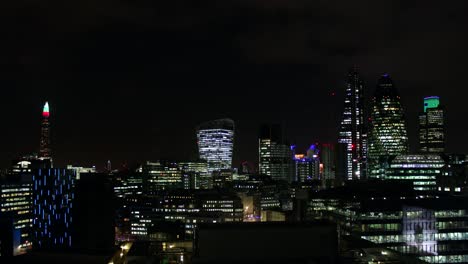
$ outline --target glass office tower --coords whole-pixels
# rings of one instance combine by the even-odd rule
[[[0,179],[0,219],[9,219],[12,221],[13,229],[13,234],[11,234],[14,238],[11,249],[9,253],[14,256],[26,253],[32,249],[32,239],[31,234],[33,217],[32,213],[33,201],[32,203],[33,193],[32,175],[28,173],[19,172],[9,174],[4,178]]]
[[[197,140],[199,152],[199,158],[207,161],[208,165],[208,171],[210,174],[214,171],[218,171],[222,169],[231,169],[232,165],[232,158],[234,139],[234,121],[230,119],[220,119],[206,122],[197,127]]]
[[[349,73],[347,78],[345,94],[344,109],[340,127],[338,143],[346,144],[346,177],[348,180],[359,179],[364,176],[366,169],[365,170],[367,152],[366,149],[367,134],[365,130],[364,105],[364,101],[363,90],[364,84],[359,74],[356,69],[352,69]]]
[[[265,175],[271,176],[274,180],[283,180],[289,182],[293,181],[292,171],[293,173],[293,153],[290,146],[286,144],[281,125],[277,124],[266,124],[261,126],[259,136],[259,173]]]
[[[403,108],[400,101],[400,97],[389,75],[384,73],[378,82],[376,90],[372,100],[372,107],[370,115],[368,150],[368,155],[369,177],[374,178],[383,178],[385,173],[385,169],[388,165],[389,159],[393,156],[405,154],[408,152],[408,139]]]
[[[444,108],[440,106],[440,100],[438,96],[432,96],[424,98],[424,112],[419,115],[419,148],[420,152],[425,153],[443,153],[445,150],[445,113]]]

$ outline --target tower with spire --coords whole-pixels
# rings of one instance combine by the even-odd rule
[[[40,143],[39,158],[44,159],[52,159],[51,155],[50,138],[50,124],[49,119],[50,115],[49,106],[48,102],[45,102],[42,113],[41,134]]]

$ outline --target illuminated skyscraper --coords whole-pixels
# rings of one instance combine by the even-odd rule
[[[43,108],[42,116],[43,118],[41,126],[41,134],[40,143],[39,158],[46,159],[51,159],[50,137],[50,129],[49,116],[50,118],[49,106],[48,102],[46,102]]]
[[[432,153],[443,153],[445,150],[445,127],[444,116],[445,118],[444,108],[440,106],[439,96],[432,96],[424,98],[424,112],[419,115],[419,148],[420,152],[425,153],[427,152]]]
[[[289,182],[293,180],[293,153],[290,147],[284,139],[281,126],[277,124],[273,124],[271,125],[264,125],[260,128],[259,143],[259,173],[270,176],[275,180],[283,180]]]
[[[408,152],[408,139],[403,108],[400,101],[400,97],[391,79],[388,74],[383,74],[378,83],[372,102],[372,107],[370,115],[368,157],[369,177],[378,178],[383,178],[385,173],[385,167],[388,166],[389,158],[393,156],[405,154]]]
[[[366,167],[365,169],[367,155],[366,151],[367,135],[365,130],[364,105],[363,90],[364,84],[356,69],[352,69],[348,75],[346,87],[346,91],[343,114],[340,127],[338,143],[347,144],[346,159],[347,166],[346,169],[346,176],[348,180],[364,178],[365,177]]]
[[[232,169],[232,158],[234,139],[234,121],[230,119],[219,119],[206,122],[197,127],[197,140],[199,152],[199,158],[207,161],[208,166],[207,167],[210,174],[214,171],[218,171],[222,169]]]
[[[25,172],[11,172],[0,180],[0,219],[11,219],[13,226],[12,234],[15,239],[13,239],[12,247],[9,250],[9,255],[19,255],[27,252],[32,248],[31,231],[33,218],[32,209],[33,188],[31,173]],[[17,164],[18,168],[23,164]],[[6,245],[0,245],[2,247]]]

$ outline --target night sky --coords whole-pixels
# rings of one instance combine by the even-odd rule
[[[207,0],[203,1],[165,0],[20,0],[0,2],[0,71],[2,126],[0,130],[0,165],[5,168],[16,155],[38,151],[42,105],[46,99],[51,105],[52,139],[53,155],[57,165],[73,164],[103,167],[109,158],[117,168],[121,163],[163,159],[188,159],[196,157],[195,125],[216,118],[230,117],[236,121],[236,139],[234,165],[244,160],[257,161],[257,137],[259,125],[266,122],[284,123],[290,139],[303,149],[312,142],[334,142],[343,105],[344,81],[349,68],[358,64],[366,83],[366,94],[372,94],[380,74],[389,72],[401,94],[409,126],[411,149],[416,150],[417,115],[422,109],[422,96],[439,95],[447,110],[448,152],[467,152],[468,144],[466,137],[467,95],[468,27],[467,2],[462,0],[441,1],[383,0],[348,1],[328,0]]]

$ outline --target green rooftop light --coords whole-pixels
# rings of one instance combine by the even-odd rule
[[[431,96],[429,97],[425,97],[424,100],[424,112],[426,112],[428,108],[437,108],[439,105],[439,99],[441,99],[437,96]]]

